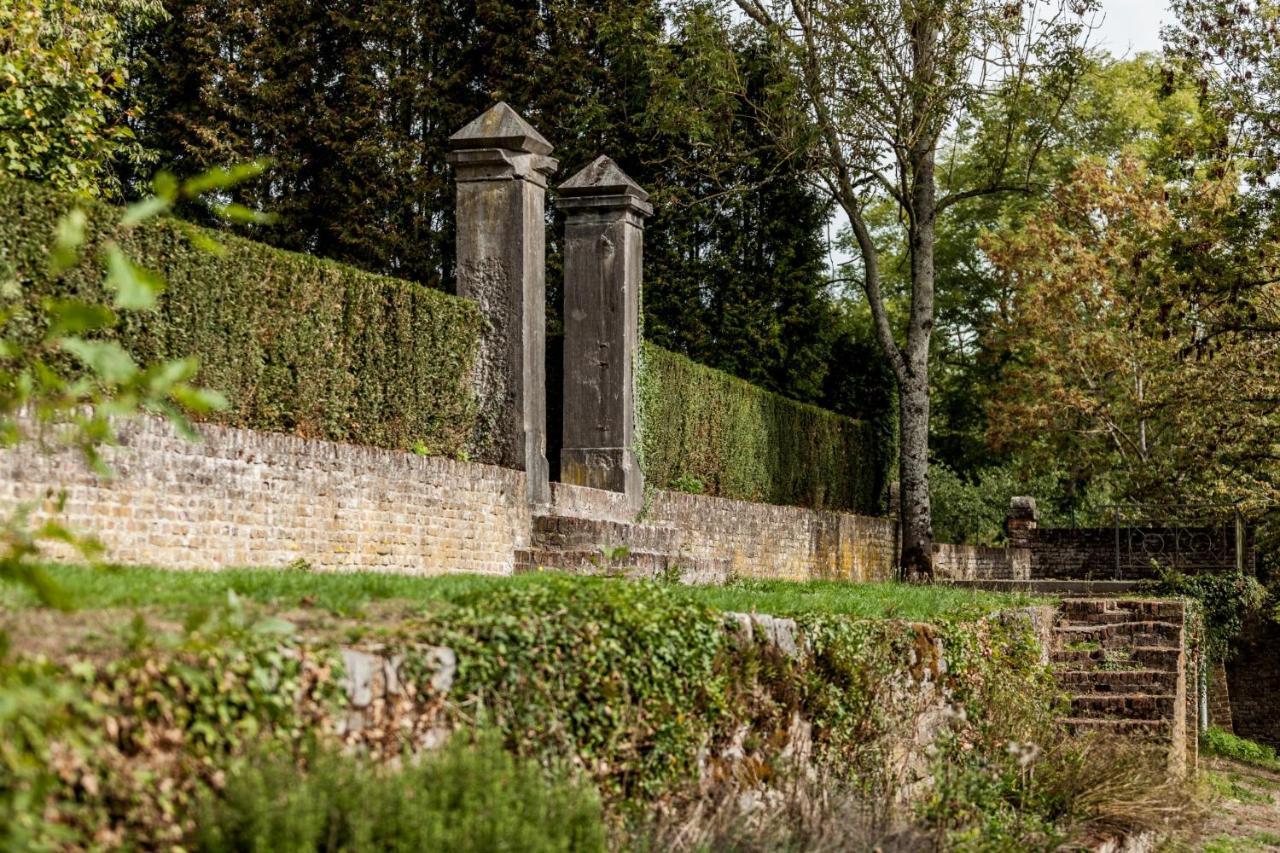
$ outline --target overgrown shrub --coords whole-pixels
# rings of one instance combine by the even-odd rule
[[[1220,662],[1226,660],[1231,654],[1232,646],[1250,619],[1267,618],[1268,591],[1253,577],[1234,572],[1187,575],[1171,570],[1162,570],[1159,580],[1147,584],[1151,591],[1161,595],[1184,596],[1190,599],[1198,610],[1203,626],[1205,653],[1209,661]]]
[[[897,455],[891,426],[858,421],[788,399],[650,344],[644,346],[637,379],[641,460],[648,482],[657,487],[688,491],[694,482],[706,493],[729,498],[877,514],[885,510],[890,469]]]
[[[355,757],[321,748],[305,758],[305,772],[293,752],[264,752],[230,775],[221,791],[206,790],[196,817],[195,849],[203,851],[248,851],[312,853],[316,851],[449,851],[455,853],[510,851],[591,853],[605,850],[605,833],[599,797],[590,786],[556,777],[548,779],[539,765],[515,759],[495,737],[482,733],[473,741],[464,734],[456,735],[444,749],[392,770]]]
[[[1026,619],[994,617],[929,625],[810,611],[798,614],[798,654],[788,656],[759,629],[747,641],[738,621],[670,585],[557,577],[464,589],[400,619],[327,623],[304,641],[277,618],[256,618],[233,598],[226,608],[194,613],[181,636],[163,641],[139,627],[100,660],[37,664],[20,657],[0,662],[0,715],[18,706],[18,723],[36,739],[0,738],[0,758],[26,770],[0,777],[0,802],[49,842],[60,832],[76,843],[111,847],[125,838],[144,847],[187,843],[191,838],[193,797],[223,779],[236,779],[249,748],[264,742],[305,761],[313,742],[337,745],[344,712],[338,644],[374,642],[382,653],[404,656],[399,675],[409,705],[357,735],[347,731],[340,739],[384,760],[419,745],[414,732],[448,726],[492,728],[510,752],[555,773],[568,768],[599,790],[610,815],[644,812],[667,803],[693,803],[722,782],[748,791],[779,790],[791,773],[813,769],[848,801],[809,816],[817,833],[828,815],[850,815],[859,802],[889,806],[902,788],[930,770],[914,744],[922,705],[948,695],[951,713],[933,721],[952,737],[939,743],[939,760],[996,765],[1011,741],[1047,743],[1056,693]],[[312,823],[310,793],[298,800],[275,800],[288,825],[270,823],[265,812],[248,810],[238,839]],[[232,809],[255,790],[290,788],[269,768],[246,771],[235,793],[205,801],[209,810]],[[429,687],[436,665],[421,650],[439,644],[454,649],[459,664],[446,701]],[[317,776],[314,798],[340,803],[366,769]],[[93,700],[62,709],[63,693]],[[358,834],[367,830],[324,822],[335,831]],[[368,781],[379,790],[396,790],[400,782]],[[31,689],[53,698],[31,702]],[[786,838],[817,838],[807,831]]]
[[[1217,755],[1280,773],[1280,756],[1273,747],[1240,737],[1217,727],[1211,726],[1202,735],[1202,746],[1208,754]]]
[[[475,404],[468,379],[483,318],[472,303],[412,283],[371,275],[338,264],[219,234],[217,251],[209,252],[215,234],[168,217],[133,227],[115,225],[120,213],[104,205],[82,203],[96,242],[86,247],[84,263],[56,279],[48,270],[49,250],[59,216],[71,206],[71,198],[23,181],[0,177],[0,282],[15,282],[30,309],[48,298],[106,302],[100,270],[93,262],[105,239],[115,239],[131,260],[161,275],[168,285],[153,313],[124,320],[113,333],[141,363],[193,355],[200,363],[199,384],[221,391],[230,401],[229,408],[208,418],[224,424],[404,450],[419,445],[433,454],[456,455],[464,450],[474,428]],[[36,322],[29,322],[24,334],[33,341],[45,332]]]
[[[1011,465],[981,468],[964,477],[944,464],[933,464],[929,470],[933,528],[936,541],[959,544],[999,545],[1005,542],[1004,524],[1012,497],[1026,495],[1036,498],[1042,527],[1064,527],[1076,524],[1113,523],[1102,508],[1110,496],[1106,482],[1097,484],[1087,493],[1068,496],[1063,492],[1064,474],[1057,472],[1043,472],[1030,476],[1023,475]]]

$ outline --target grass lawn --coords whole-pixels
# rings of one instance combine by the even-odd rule
[[[203,572],[169,571],[144,567],[91,567],[54,565],[46,567],[73,609],[136,607],[180,608],[217,605],[226,601],[229,590],[242,598],[278,607],[314,606],[349,614],[374,601],[396,601],[408,604],[448,603],[482,597],[485,591],[501,587],[546,583],[549,575],[534,574],[509,577],[450,575],[425,578],[373,573],[321,573],[302,570],[244,569]],[[892,618],[919,621],[959,621],[976,619],[991,612],[1032,603],[1028,596],[943,587],[919,587],[893,583],[856,584],[836,582],[742,581],[720,587],[671,586],[672,594],[689,598],[717,610],[792,615],[817,612],[849,615],[860,619]],[[0,609],[21,609],[36,606],[37,600],[27,588],[0,581]],[[619,583],[624,581],[582,577],[580,583]]]

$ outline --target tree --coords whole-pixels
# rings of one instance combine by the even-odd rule
[[[159,0],[17,0],[0,5],[0,169],[23,178],[44,180],[61,189],[115,199],[118,188],[110,173],[113,163],[123,161],[139,167],[155,160],[135,139],[119,107],[129,74],[126,38],[131,28],[143,27],[164,15]]]
[[[165,154],[165,166],[180,175],[230,161],[269,156],[276,164],[269,176],[236,189],[237,201],[280,214],[276,228],[254,228],[255,239],[447,289],[452,284],[453,175],[445,160],[447,136],[499,99],[508,101],[554,143],[563,178],[601,153],[607,153],[652,194],[656,214],[646,223],[645,334],[660,344],[793,397],[817,403],[830,360],[830,313],[820,236],[829,202],[801,180],[801,163],[761,132],[751,115],[776,69],[776,54],[757,38],[739,38],[711,15],[669,13],[662,0],[578,0],[475,2],[452,0],[170,0],[170,20],[139,38],[143,72],[131,93],[144,110],[138,137]],[[553,333],[559,317],[558,227],[549,227],[548,320]],[[208,220],[204,210],[188,209],[185,215]]]
[[[740,9],[785,50],[799,80],[805,123],[799,128],[775,121],[772,130],[785,139],[812,139],[812,173],[849,218],[861,265],[861,283],[873,320],[877,340],[894,373],[899,393],[902,574],[907,579],[932,579],[932,540],[929,490],[930,352],[935,321],[935,247],[938,216],[961,202],[993,194],[1029,190],[1035,164],[1058,128],[1060,116],[1085,66],[1086,17],[1097,7],[1095,0],[1016,0],[1012,2],[944,0],[734,0]],[[882,244],[872,231],[867,212],[884,200],[898,212],[908,251],[910,300],[904,333],[896,333],[887,309],[880,271]],[[969,184],[938,195],[939,171],[947,175],[953,163],[939,160],[940,143],[947,137],[965,139],[986,167]]]
[[[1002,333],[1012,362],[989,406],[992,441],[1040,460],[1042,469],[1066,458],[1088,479],[1109,478],[1121,498],[1150,502],[1231,502],[1244,498],[1263,505],[1280,495],[1276,466],[1280,456],[1274,437],[1280,424],[1280,333],[1239,329],[1235,322],[1244,308],[1260,329],[1280,328],[1280,246],[1271,242],[1250,255],[1259,276],[1270,276],[1274,282],[1229,299],[1220,291],[1218,258],[1234,256],[1234,220],[1240,204],[1238,175],[1176,183],[1161,179],[1134,157],[1112,164],[1096,161],[1082,165],[1043,211],[1022,226],[990,236],[982,245],[1015,295],[1010,318]]]

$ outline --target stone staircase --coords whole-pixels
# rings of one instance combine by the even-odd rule
[[[559,515],[534,516],[530,548],[516,551],[515,568],[517,573],[551,569],[583,574],[599,574],[632,578],[667,577],[696,582],[716,581],[723,574],[724,568],[681,558],[680,533],[673,527]]]
[[[1168,749],[1171,768],[1185,771],[1189,755],[1194,762],[1195,707],[1188,704],[1185,646],[1186,607],[1181,601],[1113,598],[1076,598],[1063,600],[1058,616],[1050,658],[1061,687],[1070,695],[1071,713],[1065,724],[1074,733],[1108,732],[1143,738]]]

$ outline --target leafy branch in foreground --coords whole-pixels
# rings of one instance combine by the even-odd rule
[[[199,362],[189,357],[140,365],[119,342],[103,338],[126,314],[154,312],[166,284],[160,275],[135,263],[113,239],[92,249],[85,211],[73,208],[58,222],[49,254],[50,273],[59,277],[91,255],[101,266],[110,304],[71,298],[45,298],[33,309],[23,299],[23,283],[15,271],[0,282],[0,448],[33,445],[41,452],[74,448],[100,477],[112,475],[100,449],[116,443],[115,422],[144,413],[162,416],[189,440],[198,438],[186,416],[224,409],[228,403],[220,393],[194,384]],[[61,603],[57,587],[36,564],[44,546],[57,543],[92,561],[102,555],[103,545],[91,536],[73,531],[60,521],[66,498],[61,492],[43,507],[21,504],[0,524],[0,577],[28,584],[47,603]],[[181,182],[164,173],[155,178],[152,195],[125,209],[117,225],[125,231],[171,210],[180,201],[219,191],[261,173],[265,164],[257,163],[212,171]],[[216,207],[226,217],[252,222],[264,221],[264,214],[228,205]],[[210,240],[201,248],[218,253],[222,248]]]

